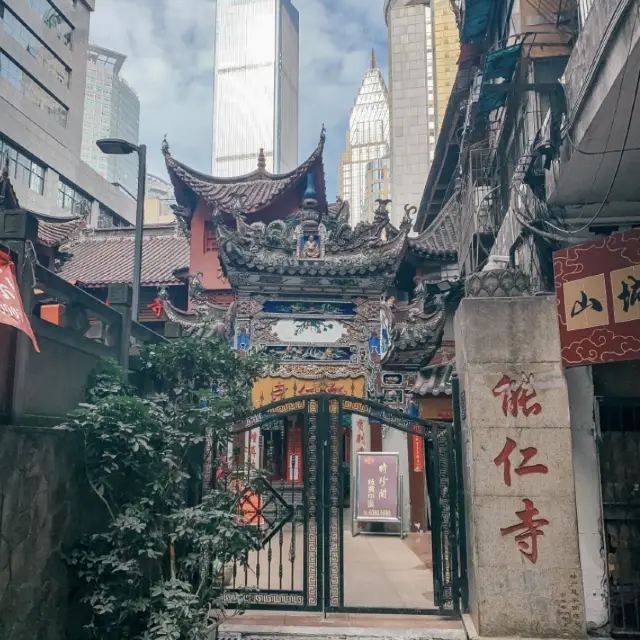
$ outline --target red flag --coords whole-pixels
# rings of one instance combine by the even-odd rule
[[[0,251],[0,323],[15,327],[28,335],[32,342],[36,352],[40,352],[29,319],[25,314],[15,274],[15,267],[8,254],[4,252]]]

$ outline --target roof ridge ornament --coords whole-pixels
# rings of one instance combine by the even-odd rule
[[[167,138],[167,134],[165,134],[161,145],[161,151],[164,156],[170,155],[169,142],[168,144]]]
[[[405,214],[401,222],[400,227],[401,230],[410,229],[412,225],[412,218],[417,212],[417,207],[412,205],[404,205]]]

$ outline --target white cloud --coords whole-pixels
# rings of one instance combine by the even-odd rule
[[[91,27],[91,41],[128,55],[122,74],[137,92],[141,103],[141,122],[140,141],[149,145],[149,170],[162,176],[165,172],[160,147],[163,136],[167,134],[174,156],[204,173],[210,171],[212,92],[213,0],[98,0]],[[329,199],[335,197],[339,154],[342,150],[349,113],[368,64],[371,47],[375,46],[379,65],[386,67],[386,29],[382,11],[383,0],[293,0],[300,14],[300,135],[299,154],[302,159],[315,147],[322,122],[327,126],[328,134],[325,162]]]

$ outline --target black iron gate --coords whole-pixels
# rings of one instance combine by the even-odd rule
[[[259,451],[258,465],[267,471],[251,483],[252,489],[239,499],[238,508],[248,524],[261,526],[262,549],[251,556],[240,570],[236,565],[225,570],[225,601],[230,604],[241,601],[252,607],[333,611],[378,611],[422,613],[459,613],[464,587],[459,545],[462,513],[458,483],[459,463],[453,424],[416,418],[369,400],[329,394],[321,394],[284,400],[259,408],[248,418],[234,426],[233,432],[236,445],[240,439],[241,459]],[[345,560],[344,545],[346,480],[341,468],[345,457],[343,427],[350,415],[360,416],[381,425],[384,430],[393,429],[422,439],[430,472],[428,496],[432,523],[433,605],[416,607],[352,606],[345,602]],[[287,420],[302,431],[302,455],[290,455],[284,425]],[[247,467],[247,478],[256,472]],[[252,436],[261,428],[260,438]]]

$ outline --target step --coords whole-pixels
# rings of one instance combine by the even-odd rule
[[[326,619],[322,614],[306,613],[291,613],[251,611],[242,616],[231,618],[221,626],[217,640],[272,640],[336,638],[344,639],[355,638],[362,640],[468,640],[461,620],[434,616],[422,616],[395,614],[327,614]]]

